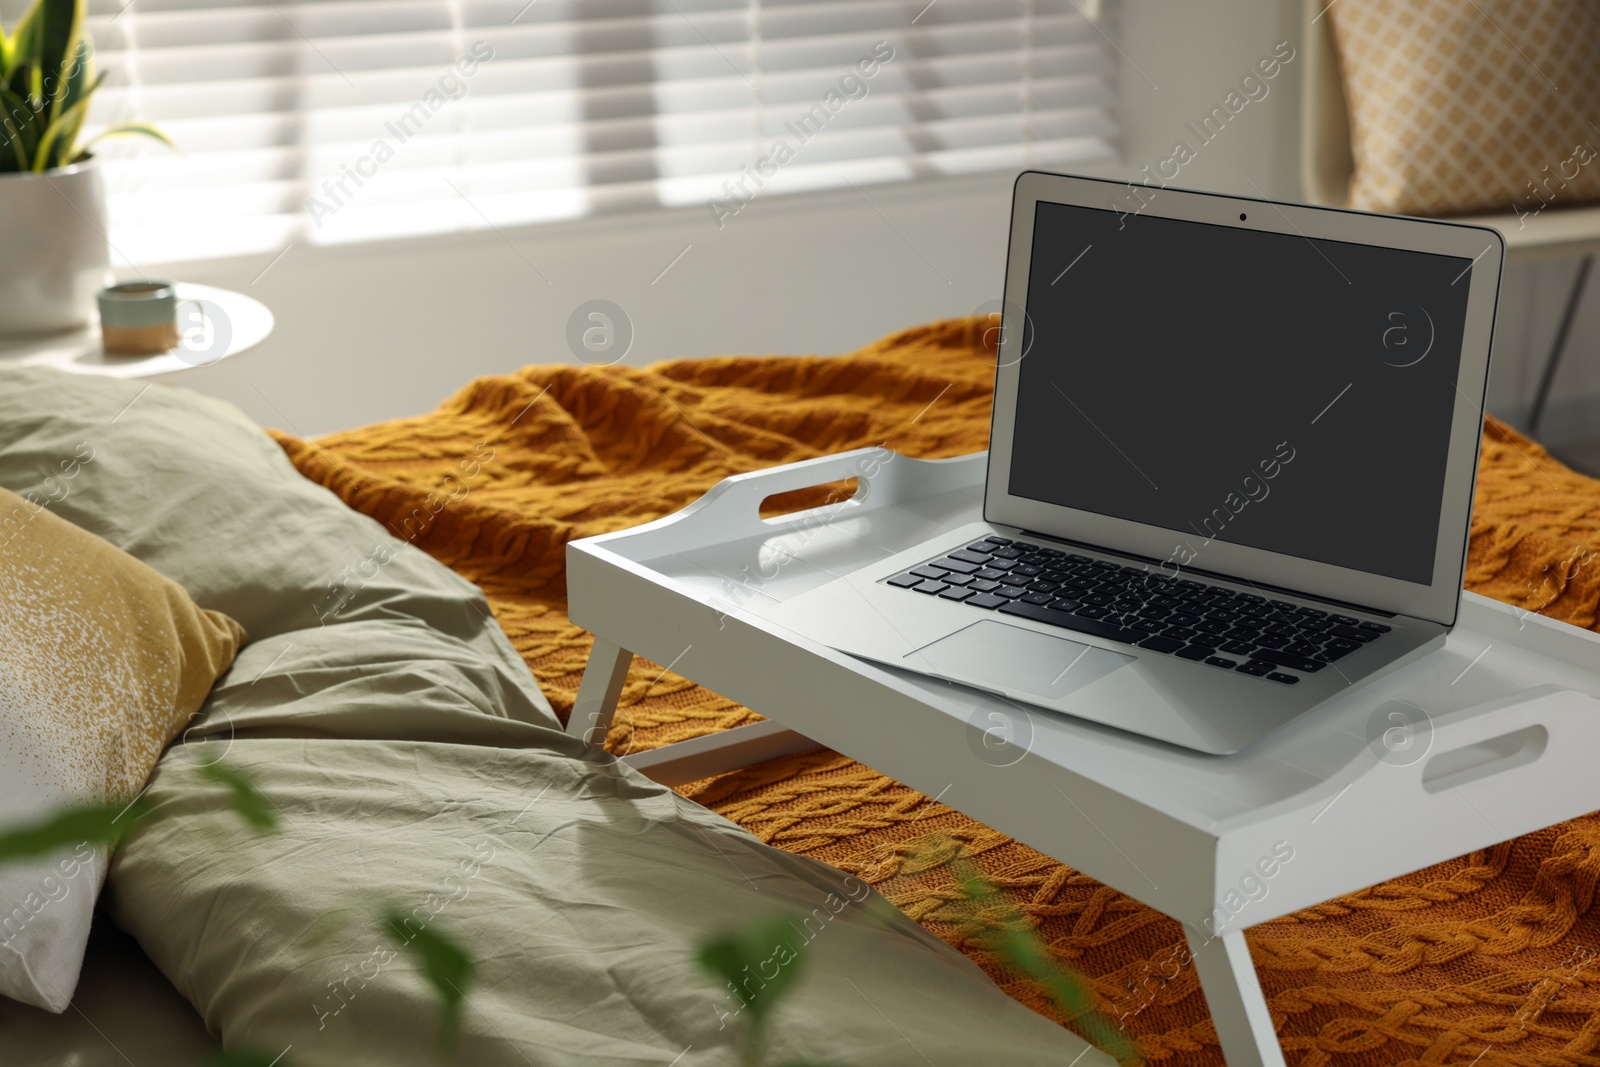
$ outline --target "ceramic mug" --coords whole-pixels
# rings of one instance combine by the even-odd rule
[[[109,286],[98,293],[98,301],[104,350],[109,354],[148,355],[168,352],[179,344],[178,300],[174,283],[163,281],[132,281]]]

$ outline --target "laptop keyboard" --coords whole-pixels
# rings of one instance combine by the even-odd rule
[[[1389,632],[1390,626],[1131,566],[1123,566],[1044,546],[991,536],[887,579],[888,585],[1119,642],[1290,686]]]

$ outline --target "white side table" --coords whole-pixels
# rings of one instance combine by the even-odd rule
[[[188,283],[177,283],[180,344],[164,354],[124,356],[105,353],[102,347],[98,315],[83,328],[75,331],[38,336],[0,336],[0,363],[50,366],[70,372],[124,378],[146,378],[203,366],[240,354],[261,343],[273,330],[274,318],[269,308],[251,297],[230,290]]]
[[[762,617],[762,609],[981,516],[985,455],[919,462],[879,450],[860,450],[726,479],[689,507],[653,523],[573,542],[566,551],[570,618],[597,635],[567,732],[603,740],[634,652],[753,709],[771,720],[624,758],[669,785],[821,744],[850,756],[1181,921],[1229,1067],[1282,1067],[1285,1061],[1242,932],[1250,926],[1600,808],[1594,753],[1600,750],[1600,636],[1467,592],[1457,625],[1443,648],[1364,686],[1353,688],[1238,754],[1213,757],[850,657],[792,634]],[[758,516],[765,497],[851,477],[861,486],[849,501],[768,521]],[[1390,746],[1388,734],[1417,710],[1424,713],[1405,746]]]

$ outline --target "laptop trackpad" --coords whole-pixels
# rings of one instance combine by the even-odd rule
[[[1132,656],[990,620],[980,621],[906,655],[904,659],[914,659],[936,671],[971,678],[978,686],[1021,692],[1043,697],[1062,697],[1105,676],[1137,658]]]

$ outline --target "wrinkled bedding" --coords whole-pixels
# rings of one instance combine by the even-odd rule
[[[760,842],[753,835],[566,735],[476,587],[297,474],[278,447],[229,406],[155,386],[0,368],[0,485],[47,495],[57,513],[105,537],[184,585],[198,603],[238,618],[252,637],[183,738],[161,759],[145,797],[155,811],[116,851],[103,905],[229,1050],[254,1049],[292,1064],[393,1065],[436,1063],[437,1002],[425,979],[415,931],[430,929],[463,944],[476,959],[453,1061],[481,1065],[737,1064],[740,1002],[693,967],[695,948],[711,935],[782,910],[805,929],[799,985],[774,1019],[773,1058],[871,1064],[1070,1062],[1082,1045],[1005,995],[972,964],[843,872]],[[282,825],[277,834],[252,833],[203,770],[213,763],[250,778],[266,796]],[[90,439],[97,457],[68,484],[46,484],[41,460]],[[38,1048],[47,1063],[61,1031],[5,1014],[11,1048]],[[400,934],[379,921],[390,910],[408,916]]]

